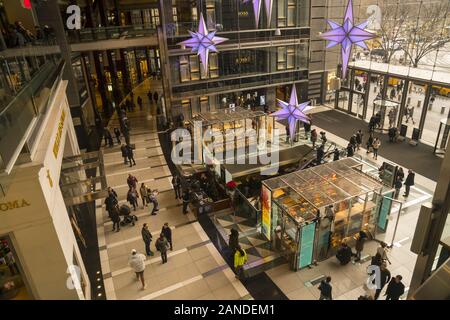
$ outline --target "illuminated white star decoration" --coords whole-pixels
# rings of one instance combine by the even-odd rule
[[[215,36],[216,31],[208,32],[204,19],[201,13],[198,31],[196,32],[189,31],[191,38],[178,44],[188,47],[192,47],[192,52],[197,52],[198,56],[199,56],[203,66],[204,71],[207,72],[208,68],[209,54],[211,52],[218,52],[216,45],[228,40],[229,39]]]
[[[342,78],[345,79],[350,56],[351,56],[352,45],[354,44],[364,49],[368,49],[365,41],[376,37],[376,35],[365,30],[369,22],[369,20],[355,26],[354,23],[352,0],[349,0],[346,8],[343,25],[341,25],[328,19],[327,22],[332,29],[320,35],[323,39],[330,41],[326,48],[330,48],[339,44],[341,45],[342,65]]]
[[[243,0],[244,3],[247,3],[251,1],[253,5],[253,9],[255,18],[255,22],[257,28],[259,24],[259,22],[261,9],[262,3],[263,0]],[[273,0],[264,0],[265,6],[266,16],[268,21],[268,25],[270,26],[273,4]]]
[[[277,118],[278,119],[287,119],[289,127],[289,135],[292,142],[295,135],[295,129],[297,120],[306,123],[311,123],[311,119],[305,112],[314,108],[309,106],[309,102],[299,104],[298,101],[296,88],[294,83],[291,93],[289,103],[277,99],[279,107],[283,108],[269,115]]]

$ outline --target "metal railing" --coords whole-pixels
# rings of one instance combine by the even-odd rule
[[[66,33],[68,39],[70,43],[77,43],[104,40],[127,38],[135,38],[153,36],[157,36],[157,31],[156,26],[148,25],[132,25],[128,26],[120,26],[104,27],[88,28],[84,28],[78,31],[74,31],[68,30]]]

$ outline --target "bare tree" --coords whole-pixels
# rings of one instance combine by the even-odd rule
[[[402,44],[404,37],[404,26],[410,16],[410,11],[408,6],[401,2],[392,3],[392,1],[386,0],[380,0],[378,3],[382,13],[382,19],[378,33],[378,37],[375,41],[383,50],[384,54],[383,59],[384,63],[389,63],[396,52],[402,50]]]
[[[441,48],[450,42],[450,37],[448,33],[445,29],[446,25],[445,24],[449,4],[448,0],[436,3],[436,2],[426,4],[421,1],[418,11],[417,19],[414,23],[411,21],[405,25],[405,33],[407,40],[406,42],[402,44],[402,49],[413,67],[418,67],[420,60],[428,54]]]

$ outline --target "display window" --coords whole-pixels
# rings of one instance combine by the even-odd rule
[[[0,300],[28,300],[32,299],[30,294],[25,285],[23,273],[11,241],[9,237],[5,236],[0,236]]]

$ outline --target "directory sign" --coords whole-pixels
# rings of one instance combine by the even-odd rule
[[[299,247],[299,251],[298,268],[300,269],[312,264],[314,245],[315,230],[316,222],[308,224],[302,227]]]
[[[390,198],[392,198],[394,194],[395,193],[391,192],[382,197],[381,201],[381,205],[379,211],[378,227],[379,227],[383,232],[386,231],[388,219],[388,216],[390,212],[392,204],[392,200]],[[388,197],[390,197],[389,198],[385,198]]]

